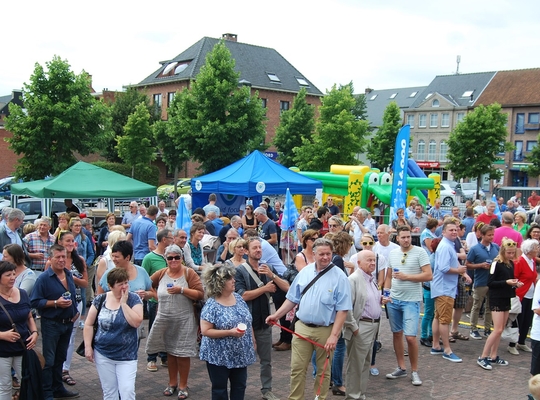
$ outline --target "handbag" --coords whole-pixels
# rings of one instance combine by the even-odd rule
[[[522,311],[522,306],[520,300],[518,296],[516,296],[511,298],[511,310],[508,312],[511,314],[520,314]]]
[[[98,327],[98,317],[106,297],[105,293],[101,298],[98,305],[97,312],[93,326],[92,347],[93,349],[94,347],[94,342]],[[83,340],[76,350],[75,349],[76,353],[82,357],[85,357],[85,347],[84,338]]]
[[[290,326],[292,331],[294,331],[294,327],[297,320],[298,320],[297,313],[299,309],[301,299],[303,296],[316,282],[319,279],[327,272],[335,266],[333,263],[329,263],[331,264],[321,272],[315,276],[303,290],[300,297],[296,310],[294,317],[291,322]]]
[[[506,341],[513,343],[517,343],[519,339],[519,328],[517,327],[506,326],[503,331],[501,335],[501,340]]]

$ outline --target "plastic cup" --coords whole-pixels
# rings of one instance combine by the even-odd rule
[[[167,288],[172,288],[174,286],[173,283],[167,283]]]
[[[386,287],[383,291],[383,296],[386,297],[390,297],[391,291],[390,289],[386,289]]]
[[[399,272],[399,268],[393,268],[394,273],[395,272]]]
[[[70,300],[71,298],[71,293],[68,291],[64,293],[63,292],[62,297],[66,300]]]
[[[237,331],[241,333],[244,333],[246,331],[247,327],[247,325],[243,323],[239,323],[237,326]]]

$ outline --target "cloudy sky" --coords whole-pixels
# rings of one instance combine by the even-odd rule
[[[43,65],[57,55],[69,62],[76,74],[84,70],[92,74],[94,90],[121,90],[122,86],[139,82],[159,67],[159,61],[171,59],[204,36],[218,37],[227,32],[238,34],[238,41],[276,49],[323,92],[334,84],[353,82],[357,93],[368,87],[379,89],[426,85],[436,76],[456,72],[456,56],[461,55],[460,73],[540,67],[538,20],[540,13],[540,0],[455,0],[448,2],[421,0],[295,0],[266,2],[237,0],[188,2],[184,1],[96,0],[92,2],[27,0],[6,2],[2,7],[2,42],[0,78],[0,97],[28,82],[36,62]]]

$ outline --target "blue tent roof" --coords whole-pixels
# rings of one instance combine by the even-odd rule
[[[292,194],[299,194],[314,195],[317,188],[322,188],[322,183],[292,171],[267,157],[259,151],[254,151],[249,155],[225,168],[191,180],[193,194],[200,193],[218,193],[234,195],[241,195],[247,197],[276,194],[284,194],[288,187]]]

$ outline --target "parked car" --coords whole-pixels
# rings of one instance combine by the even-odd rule
[[[446,183],[441,183],[440,192],[440,198],[443,206],[450,207],[455,206],[453,205],[457,203],[456,190],[452,189],[450,185]]]
[[[6,198],[10,198],[11,194],[11,184],[15,182],[15,178],[12,176],[0,179],[0,197]]]
[[[17,207],[25,213],[24,223],[33,222],[42,214],[41,205],[41,199],[35,198],[20,198],[17,203]],[[54,199],[52,203],[52,212],[59,214],[65,212],[66,208],[63,199]],[[11,202],[8,201],[0,203],[0,211],[7,206],[11,206]]]
[[[158,194],[161,199],[170,198],[170,194],[174,191],[174,180],[158,187]],[[187,194],[191,187],[191,178],[179,178],[177,185],[177,191],[178,195]]]
[[[474,182],[470,182],[466,183],[458,183],[455,188],[456,192],[462,196],[463,201],[470,199],[475,200],[476,198],[476,185],[478,185]],[[479,192],[480,198],[481,199],[485,199],[485,192],[480,188]]]

